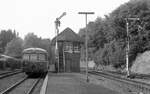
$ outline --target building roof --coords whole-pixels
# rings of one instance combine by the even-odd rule
[[[52,44],[55,44],[56,40],[56,37],[57,37],[58,43],[59,41],[63,41],[76,42],[81,42],[82,44],[83,40],[83,39],[71,29],[68,27],[64,30],[59,34],[57,34],[59,35],[55,37],[52,39]]]

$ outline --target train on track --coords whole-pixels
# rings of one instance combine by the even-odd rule
[[[44,74],[48,72],[49,65],[48,56],[48,52],[46,50],[39,48],[26,48],[28,49],[24,49],[22,53],[22,61],[23,61],[22,63],[23,67],[22,65],[23,73],[24,71],[27,75],[40,74]]]

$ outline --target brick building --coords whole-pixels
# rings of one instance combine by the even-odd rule
[[[58,50],[59,56],[58,54],[59,62],[60,63],[56,62],[58,63],[55,63],[56,64],[56,68],[58,68],[58,64],[59,64],[59,70],[61,72],[79,72],[80,70],[80,59],[81,51],[80,53],[81,47],[83,44],[83,39],[78,35],[71,29],[69,28],[67,28],[64,30],[54,38],[53,38],[52,42],[53,52],[55,49],[56,42],[56,38],[57,36],[58,46]]]

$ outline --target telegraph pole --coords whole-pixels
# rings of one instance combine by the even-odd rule
[[[130,73],[129,72],[129,56],[130,46],[129,41],[130,41],[129,28],[129,21],[136,21],[141,19],[137,18],[125,18],[126,22],[126,30],[127,34],[126,45],[126,72],[127,72],[126,76],[129,77]]]
[[[67,14],[65,13],[67,12],[63,12],[63,13],[60,17],[56,18],[55,22],[56,32],[56,48],[55,53],[57,57],[57,64],[58,70],[57,70],[59,73],[59,66],[60,68],[59,63],[59,51],[58,47],[59,49],[58,44],[58,37],[57,39],[59,32],[59,28],[57,27],[60,27],[60,19]]]
[[[88,39],[87,32],[87,28],[86,29],[86,36],[85,40],[86,54],[86,81],[89,82],[88,73]],[[78,12],[78,14],[84,14],[85,15],[85,19],[86,27],[87,27],[87,15],[94,14],[94,12]]]

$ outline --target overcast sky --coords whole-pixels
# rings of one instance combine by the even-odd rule
[[[77,33],[78,33],[79,29],[85,27],[85,16],[83,15],[79,15],[78,12],[87,11],[91,11],[96,13],[93,15],[89,15],[88,17],[88,21],[94,21],[98,16],[102,17],[106,14],[108,14],[122,4],[129,1],[130,0],[0,0],[0,30],[5,29],[15,29],[18,33],[19,31],[19,36],[23,38],[27,33],[32,32],[40,37],[44,38],[48,38],[52,39],[55,35],[55,27],[54,22],[56,18],[60,16],[63,12],[67,12],[67,15],[62,18],[61,20],[61,24],[60,31],[64,30],[67,27],[69,27]]]

